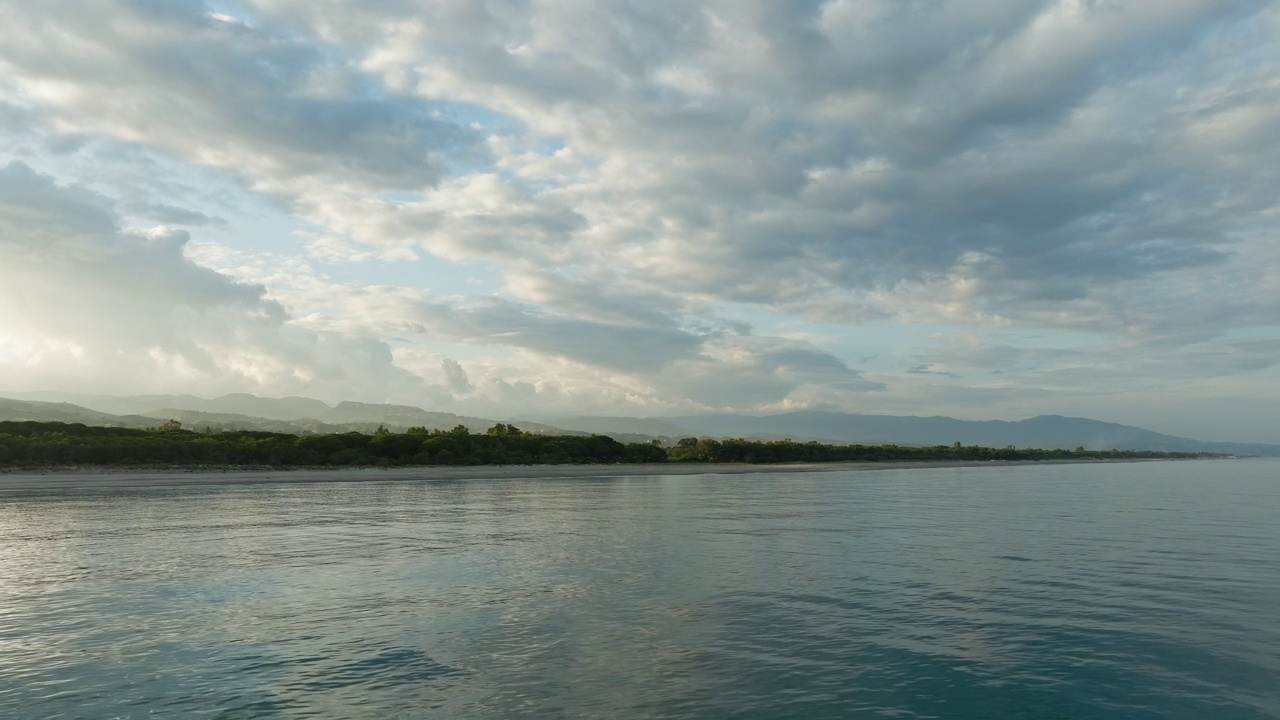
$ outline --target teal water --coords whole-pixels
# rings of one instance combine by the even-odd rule
[[[1243,460],[755,475],[283,485],[0,494],[0,718],[1150,718],[1280,718],[1280,462]]]

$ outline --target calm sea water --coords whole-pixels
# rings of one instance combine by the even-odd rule
[[[0,494],[0,717],[6,718],[1019,718],[1280,718],[1280,462],[1244,460],[879,471],[847,473],[288,485]]]

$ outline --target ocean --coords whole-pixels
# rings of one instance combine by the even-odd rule
[[[1237,719],[1280,718],[1280,460],[1224,460],[760,474],[200,486],[0,493],[0,718],[28,718],[1034,718]]]

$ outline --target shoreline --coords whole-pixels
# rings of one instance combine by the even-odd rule
[[[858,462],[761,464],[719,463],[433,466],[389,468],[359,467],[284,469],[208,468],[111,468],[107,467],[19,468],[0,471],[0,492],[103,489],[151,488],[260,484],[369,482],[421,482],[496,479],[546,479],[607,478],[660,475],[729,475],[855,471],[890,469],[922,469],[1072,464],[1100,464],[1161,461],[1165,459],[1130,458],[1124,459]]]

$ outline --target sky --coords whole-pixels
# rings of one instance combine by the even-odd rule
[[[0,0],[0,394],[47,390],[109,394],[242,392],[404,404],[484,416],[607,415],[660,416],[714,412],[772,413],[806,409],[1008,420],[1047,414],[1086,416],[1211,440],[1280,441],[1280,4],[1263,0],[108,0]]]

